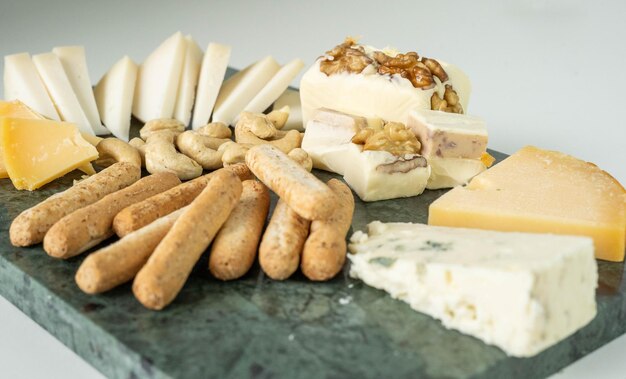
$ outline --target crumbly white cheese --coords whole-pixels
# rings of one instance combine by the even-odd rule
[[[393,297],[404,301],[417,311],[425,313],[441,321],[445,326],[479,338],[486,343],[498,346],[511,356],[526,357],[532,356],[567,337],[590,322],[596,314],[595,291],[597,284],[597,268],[593,253],[593,243],[590,238],[539,234],[509,233],[468,229],[437,227],[414,224],[372,222],[368,227],[368,233],[358,232],[352,236],[350,246],[351,276],[359,278],[369,285],[386,291]]]

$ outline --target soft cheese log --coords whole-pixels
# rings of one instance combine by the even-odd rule
[[[289,107],[289,116],[285,125],[281,130],[289,130],[293,129],[301,131],[305,130],[304,129],[302,118],[302,111],[299,92],[288,88],[284,92],[278,99],[274,102],[273,109],[277,110],[287,106]]]
[[[443,83],[437,79],[433,88],[423,89],[414,87],[410,81],[398,74],[391,75],[380,75],[371,63],[360,73],[341,72],[328,75],[320,70],[320,62],[326,57],[322,55],[303,76],[300,85],[303,119],[305,127],[315,109],[322,108],[330,108],[346,113],[368,117],[376,117],[390,121],[405,122],[409,112],[414,109],[431,109],[431,97],[436,91],[442,98],[444,93],[446,84],[451,84],[458,95],[463,110],[467,111],[469,96],[471,85],[466,75],[459,69],[452,65],[438,61],[448,75],[448,80]],[[367,46],[363,46],[370,56],[375,52],[383,52],[390,56],[395,56],[398,52],[390,50],[382,50]]]
[[[263,88],[259,91],[245,107],[244,110],[255,113],[262,113],[285,91],[291,82],[304,67],[304,62],[300,59],[294,59],[294,60],[282,66]]]
[[[374,287],[387,291],[392,297],[407,302],[413,309],[427,314],[441,321],[445,327],[458,330],[501,348],[510,356],[530,357],[557,343],[589,323],[596,314],[595,291],[598,276],[591,238],[579,237],[485,231],[468,229],[437,227],[414,224],[372,222],[368,227],[368,233],[357,232],[352,236],[350,245],[351,275]]]
[[[56,47],[51,51],[59,58],[67,77],[83,111],[86,116],[90,126],[97,135],[105,135],[110,133],[101,123],[101,120],[95,100],[86,60],[85,50],[83,46],[65,46],[63,47]]]
[[[173,118],[181,121],[184,125],[188,125],[190,121],[192,108],[194,103],[199,74],[203,55],[202,50],[189,34],[185,38],[186,50],[176,101]]]
[[[431,204],[429,208],[429,224],[436,225],[467,227],[496,230],[580,235],[592,237],[595,244],[596,258],[612,261],[624,261],[626,230],[626,193],[623,187],[611,176],[594,165],[562,153],[526,146],[492,168],[474,177],[467,186],[454,188]]]
[[[154,119],[173,117],[176,100],[177,90],[179,85],[186,49],[186,44],[182,33],[177,32],[166,40],[149,55],[139,68],[135,89],[132,112],[138,119],[144,122]]]
[[[212,120],[214,122],[223,122],[230,125],[244,108],[254,97],[271,79],[279,70],[280,66],[272,56],[267,57],[251,65],[224,81],[215,104]]]
[[[45,86],[53,101],[62,120],[75,123],[83,133],[95,134],[86,115],[82,108],[78,99],[72,88],[71,84],[59,59],[54,53],[44,53],[42,54],[34,55],[32,59]]]
[[[138,65],[125,55],[122,59],[115,63],[96,85],[94,93],[98,109],[104,125],[109,129],[114,136],[124,141],[128,142],[131,119],[132,106],[136,80],[138,71]]]
[[[40,114],[52,120],[61,120],[28,52],[10,55],[4,57],[4,100],[19,100],[27,105]]]
[[[216,43],[209,43],[205,52],[200,71],[196,96],[193,114],[192,127],[195,130],[207,124],[211,115],[227,69],[231,53],[231,46],[223,45]]]

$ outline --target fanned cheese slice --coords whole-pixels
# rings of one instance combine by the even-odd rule
[[[174,113],[174,118],[182,122],[183,124],[188,125],[191,118],[191,113],[194,102],[198,80],[203,54],[201,49],[189,34],[185,37],[186,51],[178,91]]]
[[[280,109],[285,106],[289,106],[289,116],[285,125],[282,130],[288,130],[295,129],[303,132],[304,128],[302,122],[302,112],[299,92],[288,88],[283,93],[274,103],[274,109]]]
[[[594,165],[562,153],[526,146],[495,166],[473,178],[467,186],[452,189],[429,206],[429,224],[508,231],[580,235],[594,238],[596,258],[612,261],[624,261],[626,230],[626,191],[614,178]]]
[[[255,63],[224,81],[216,102],[212,120],[226,123],[230,125],[241,112],[244,108],[254,97],[271,79],[280,70],[280,65],[275,61],[273,57],[269,56]]]
[[[102,124],[93,93],[91,80],[89,74],[86,59],[85,50],[83,46],[66,46],[62,47],[54,47],[53,52],[59,59],[61,63],[73,90],[79,102],[81,107],[87,118],[91,127],[97,135],[105,135],[110,133]]]
[[[166,40],[150,54],[140,66],[137,78],[133,103],[133,115],[143,122],[159,118],[171,118],[174,112],[176,100],[186,48],[185,40],[181,32],[177,32]]]
[[[124,56],[120,61],[116,62],[100,80],[94,90],[95,99],[101,116],[104,123],[114,136],[125,141],[129,141],[129,132],[131,120],[131,114],[134,92],[138,69],[137,64],[131,60],[128,56]]]
[[[84,140],[74,124],[63,122],[43,120],[10,118],[6,117],[0,120],[5,163],[9,175],[14,185],[18,189],[34,190],[97,158],[98,154],[94,146]]]
[[[296,59],[284,65],[256,95],[247,105],[244,110],[255,113],[260,113],[266,110],[288,87],[291,82],[298,74],[304,66],[304,62],[300,59]]]
[[[199,78],[194,108],[192,126],[194,130],[207,124],[213,111],[215,103],[227,69],[232,47],[215,43],[210,43],[207,48],[203,59]]]
[[[33,56],[33,61],[53,101],[62,120],[74,123],[79,127],[82,132],[94,134],[86,115],[82,108],[59,59],[54,53],[44,53]]]
[[[50,119],[56,120],[60,120],[59,115],[45,87],[28,52],[10,55],[4,57],[4,98],[7,100],[20,100],[39,113]]]

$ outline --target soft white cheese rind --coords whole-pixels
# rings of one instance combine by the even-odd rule
[[[368,227],[368,233],[357,232],[352,236],[350,247],[351,275],[374,287],[385,290],[393,297],[407,302],[412,308],[438,319],[448,328],[455,329],[497,346],[511,356],[530,357],[559,342],[591,321],[596,315],[595,290],[597,283],[597,268],[593,253],[593,242],[590,238],[564,236],[501,232],[397,223],[385,224],[373,221]]]

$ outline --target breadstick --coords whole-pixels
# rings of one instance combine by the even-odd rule
[[[105,292],[133,278],[145,263],[156,247],[185,209],[184,207],[166,216],[161,218],[130,234],[112,244],[89,255],[81,264],[75,276],[75,280],[79,288],[85,293],[94,294]]]
[[[246,274],[254,262],[260,238],[269,208],[270,199],[267,187],[260,182],[253,180],[247,180],[242,183],[243,189],[239,202],[215,238],[213,243],[209,260],[209,271],[217,278],[225,281],[236,279]]]
[[[135,278],[133,285],[133,292],[135,296],[145,307],[155,310],[160,310],[172,302],[182,288],[193,267],[237,204],[242,192],[241,182],[236,174],[227,170],[219,170],[211,179],[208,185],[179,218],[158,246]]]
[[[113,228],[116,234],[121,237],[141,228],[157,219],[166,215],[191,203],[200,193],[206,186],[210,179],[217,171],[208,174],[179,185],[171,189],[148,198],[144,200],[129,206],[118,213],[115,217],[113,223]],[[252,176],[245,164],[238,164],[224,168],[235,173],[243,180],[250,179]]]
[[[96,202],[105,196],[128,186],[139,180],[141,173],[140,168],[128,162],[119,162],[80,182],[63,192],[54,195],[31,208],[24,211],[13,220],[10,229],[10,241],[15,246],[28,246],[42,242],[46,233],[60,219],[76,210]]]
[[[66,259],[79,254],[94,246],[113,235],[112,222],[115,215],[125,207],[180,184],[180,180],[172,173],[166,172],[148,176],[138,181],[132,185],[119,191],[110,194],[98,201],[86,207],[80,209],[64,217],[52,226],[44,238],[44,250],[53,257]]]
[[[336,195],[322,182],[278,149],[270,145],[263,144],[252,147],[246,155],[246,162],[251,171],[265,184],[285,201],[300,216],[309,220],[318,220],[330,218],[337,203]]]
[[[305,243],[302,254],[301,267],[303,274],[311,280],[318,281],[328,280],[335,276],[342,268],[346,258],[346,235],[350,229],[354,208],[354,199],[350,188],[342,182],[336,179],[331,179],[327,184],[339,198],[338,205],[329,220],[316,220],[311,223],[310,234]]]

